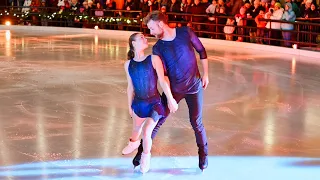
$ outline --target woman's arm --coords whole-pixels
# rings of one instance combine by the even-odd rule
[[[126,74],[128,84],[127,87],[128,104],[129,113],[132,118],[132,109],[131,107],[134,95],[134,91],[132,81],[128,71],[128,67],[130,63],[130,60],[126,62],[124,66]]]

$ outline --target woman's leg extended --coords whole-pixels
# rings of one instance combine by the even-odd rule
[[[143,126],[143,124],[147,118],[141,118],[134,113],[136,112],[131,113],[133,114],[132,120],[133,118],[133,124],[131,138],[130,136],[131,141],[135,141],[139,140],[139,138],[141,134]]]
[[[144,123],[146,119],[147,118],[141,118],[138,116],[133,112],[133,118],[132,116],[133,121],[133,125],[132,132],[128,145],[122,150],[122,154],[129,154],[131,153],[138,148],[140,144],[140,140],[139,138],[142,131],[142,128]]]

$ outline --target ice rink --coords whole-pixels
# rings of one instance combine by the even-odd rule
[[[121,156],[121,151],[126,145],[131,132],[132,122],[127,110],[126,79],[123,66],[128,48],[127,37],[115,38],[111,32],[104,34],[65,32],[15,30],[0,30],[0,179],[7,180],[68,179],[72,180],[93,179],[155,179],[192,180],[197,179],[220,180],[320,180],[320,62],[320,52],[318,59],[296,55],[284,54],[262,50],[245,49],[241,47],[244,43],[239,43],[239,47],[234,47],[206,45],[209,62],[209,73],[210,83],[204,94],[203,121],[207,132],[209,147],[209,168],[202,173],[198,167],[198,157],[194,134],[188,119],[188,110],[184,101],[180,103],[178,112],[170,116],[155,139],[152,151],[151,168],[147,174],[142,175],[137,167],[134,171],[131,161],[135,153],[125,156]],[[149,38],[149,53],[155,39]]]

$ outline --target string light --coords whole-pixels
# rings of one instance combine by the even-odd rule
[[[94,17],[86,15],[75,15],[71,13],[69,14],[62,13],[60,14],[56,12],[49,14],[51,13],[44,13],[42,14],[38,13],[34,13],[30,14],[29,12],[25,12],[25,13],[17,15],[16,13],[10,15],[12,16],[20,18],[20,20],[24,20],[28,18],[30,16],[37,16],[41,18],[42,19],[46,19],[51,20],[55,18],[68,19],[71,17],[72,17],[77,20],[84,20],[90,22],[98,22],[104,24],[112,24],[116,22],[116,23],[129,24],[137,24],[143,20],[141,19],[130,19],[114,17],[104,17],[106,18],[100,17]],[[8,11],[4,11],[4,15],[3,13],[0,13],[0,17],[3,16],[9,16],[10,14]],[[56,16],[58,14],[61,16]]]

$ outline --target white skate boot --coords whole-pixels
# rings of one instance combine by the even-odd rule
[[[145,173],[149,171],[150,167],[150,165],[151,153],[146,154],[144,153],[143,152],[141,157],[140,164],[140,171],[141,173]]]
[[[132,153],[132,152],[138,148],[140,144],[140,140],[139,140],[132,142],[133,141],[129,141],[128,145],[122,150],[122,154],[124,155]]]

